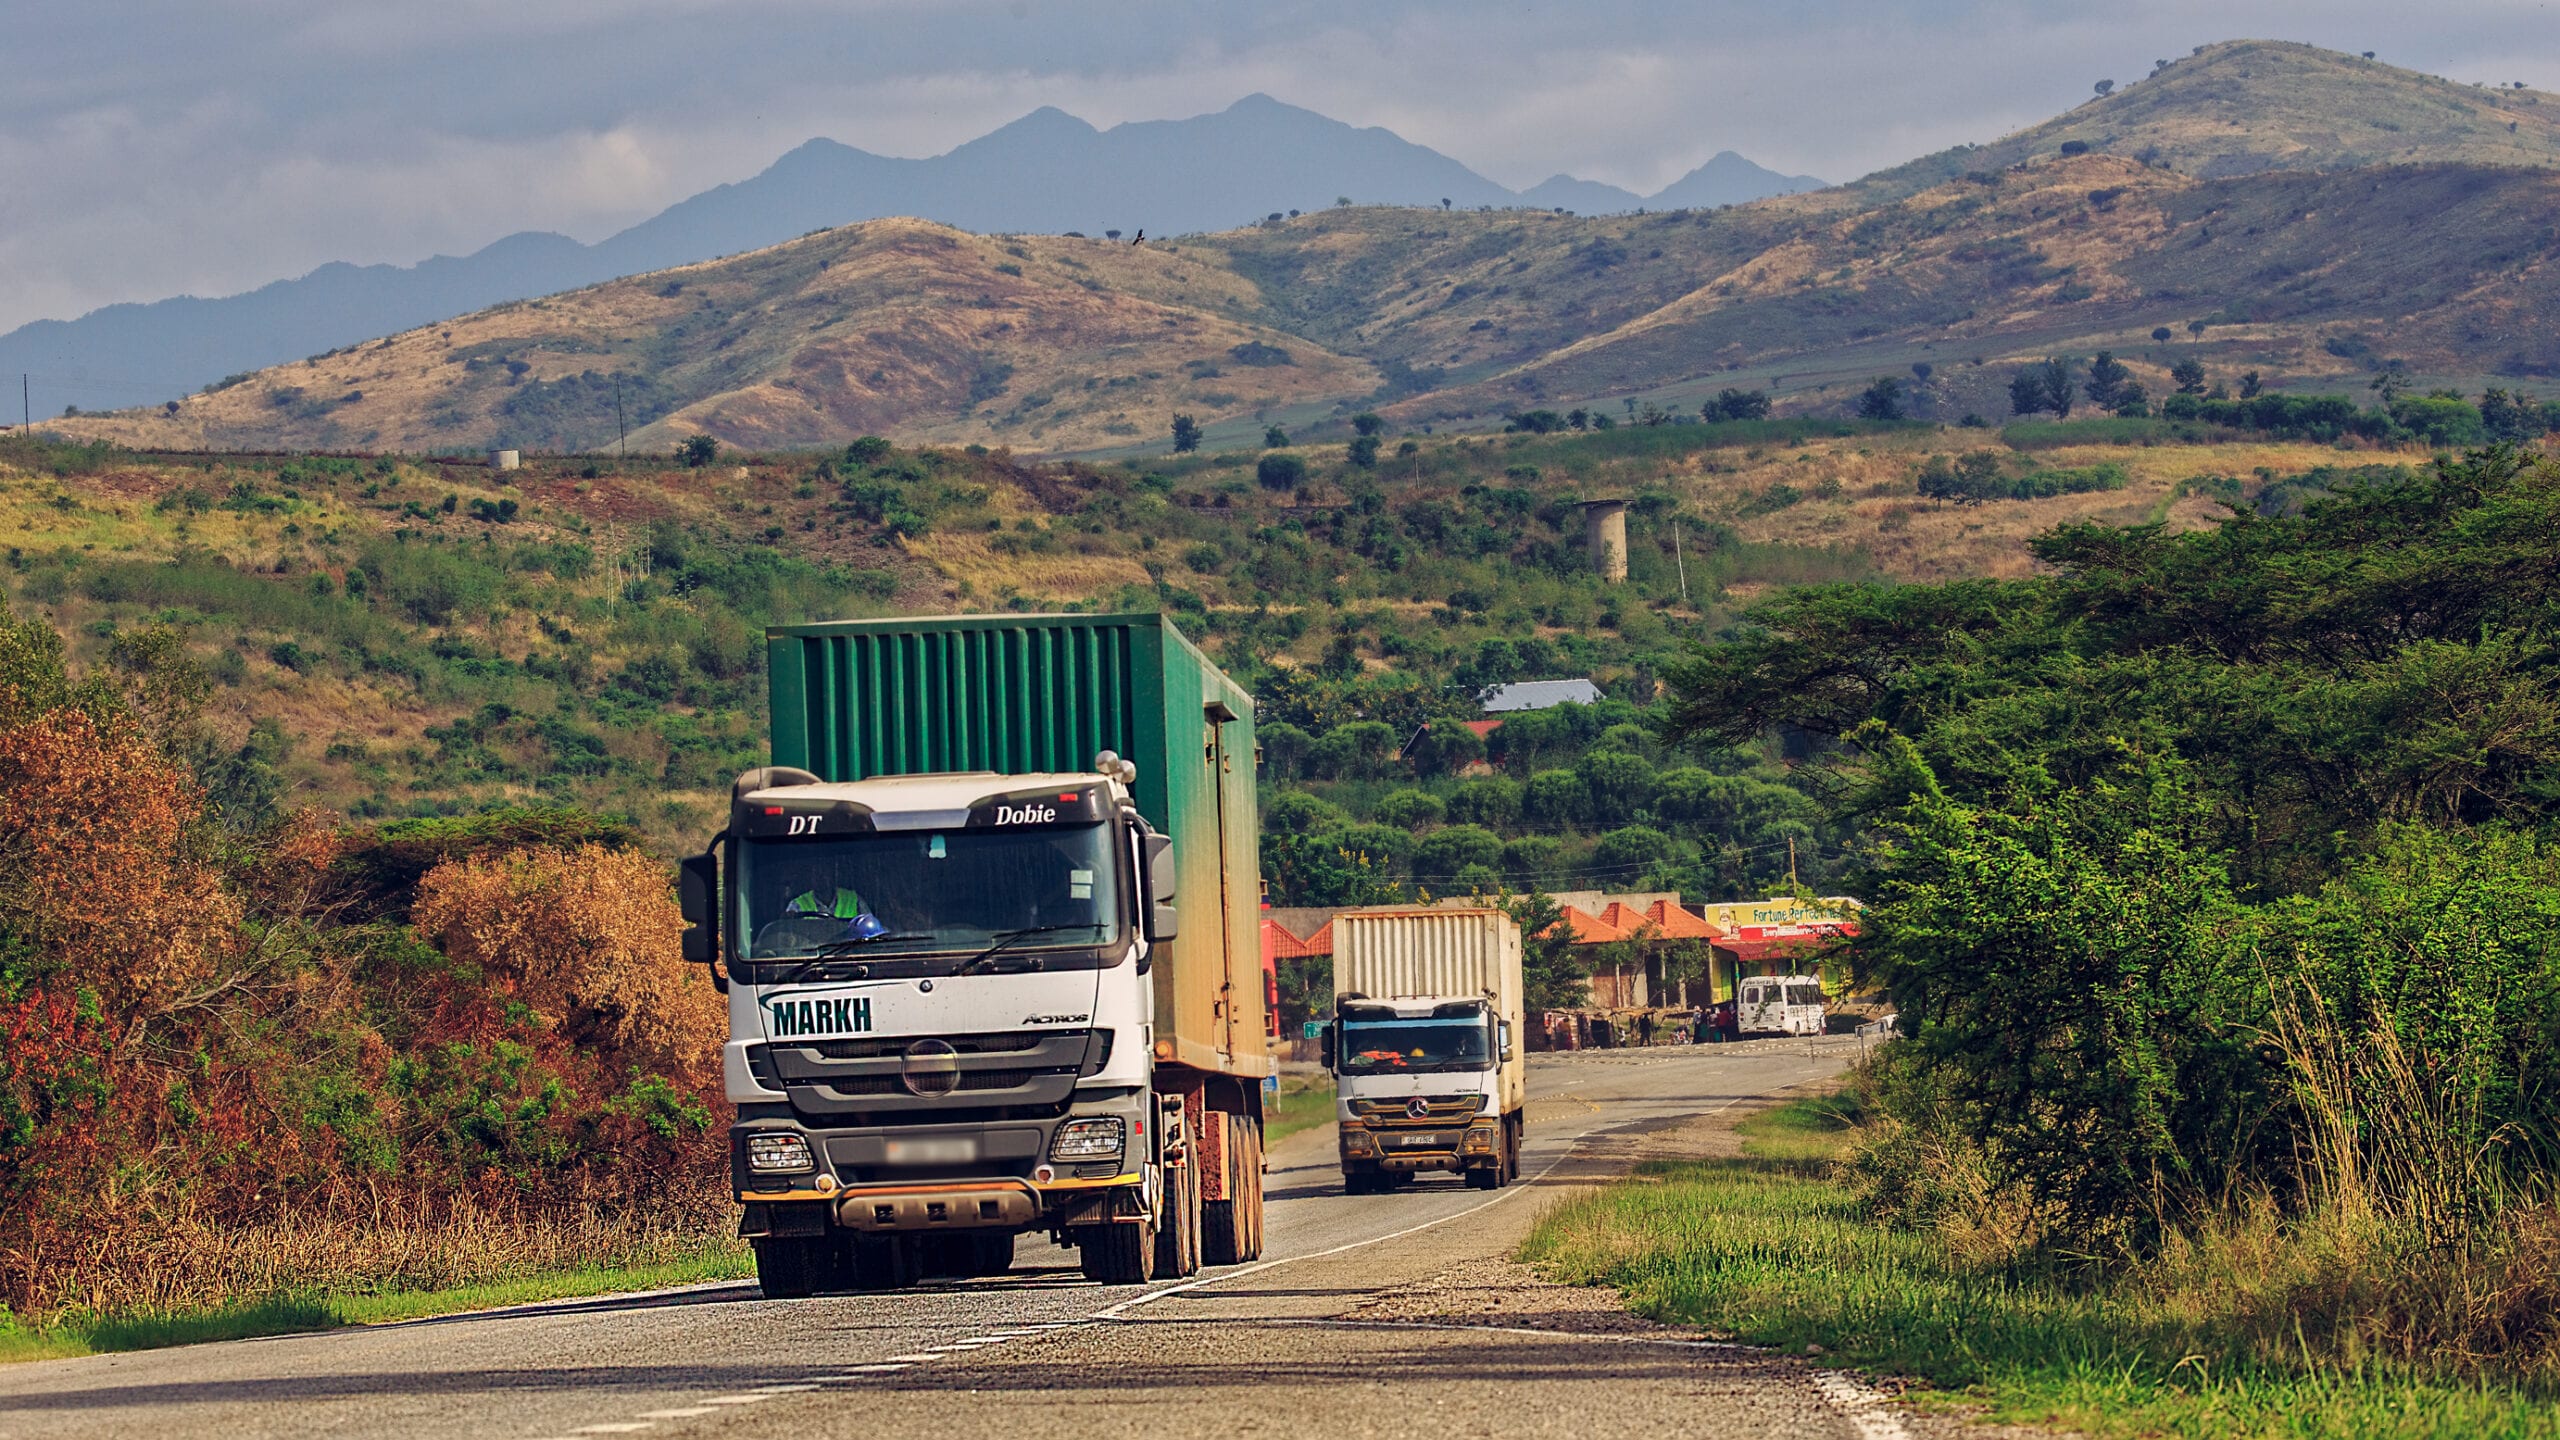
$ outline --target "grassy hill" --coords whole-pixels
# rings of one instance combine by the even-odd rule
[[[1195,408],[1211,419],[1249,403],[1219,378],[1237,352],[1279,360],[1249,368],[1251,405],[1287,405],[1373,389],[1372,367],[1232,317],[1250,308],[1249,286],[1203,255],[1057,237],[988,238],[906,219],[827,230],[778,247],[491,309],[238,379],[162,411],[139,412],[65,428],[156,445],[414,452],[491,444],[552,451],[611,451],[626,423],[631,447],[654,452],[697,432],[764,447],[833,443],[874,431],[930,442],[1000,435],[1040,449],[1085,450],[1159,433],[1171,408]]]
[[[205,761],[241,819],[311,802],[359,815],[451,815],[506,801],[557,800],[629,815],[670,853],[713,821],[728,777],[762,758],[761,626],[815,616],[1064,608],[1163,608],[1258,690],[1271,717],[1319,735],[1355,720],[1385,721],[1398,736],[1490,680],[1587,674],[1640,703],[1667,653],[1722,629],[1734,607],[1791,582],[2025,574],[2027,536],[2069,518],[2189,526],[2336,471],[2417,456],[2168,427],[2111,445],[2110,422],[1992,431],[1775,420],[1504,437],[1392,436],[1374,469],[1351,463],[1342,446],[1296,447],[1306,482],[1275,491],[1240,452],[1121,463],[1031,463],[959,449],[744,454],[689,469],[666,459],[535,459],[512,474],[430,459],[170,455],[0,439],[0,582],[19,615],[44,619],[94,665],[163,630],[203,671],[220,752]],[[1577,502],[1596,495],[1632,501],[1630,580],[1605,586],[1587,570]],[[1933,457],[1982,457],[2033,499],[1941,504],[1916,489]],[[1386,792],[1364,779],[1333,800],[1359,816]],[[2095,478],[2080,494],[2023,481],[2069,473]]]
[[[1987,171],[2059,157],[2068,144],[2205,180],[2280,170],[2331,171],[2410,163],[2545,168],[2560,166],[2560,97],[2537,90],[2466,85],[2354,55],[2284,41],[2238,40],[2203,47],[2048,121],[1985,144],[1956,147],[1867,177],[1849,189],[1866,194],[1915,192],[1975,171]]]

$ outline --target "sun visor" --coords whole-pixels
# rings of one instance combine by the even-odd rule
[[[1049,787],[980,798],[968,808],[965,829],[1010,829],[1095,823],[1110,817],[1111,805],[1101,784],[1066,787]]]
[[[749,838],[783,838],[871,834],[876,828],[870,808],[848,800],[810,801],[743,801],[737,805],[732,824],[733,833]]]

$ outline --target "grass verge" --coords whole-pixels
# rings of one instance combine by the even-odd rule
[[[2286,1365],[2253,1358],[2192,1294],[2164,1297],[2122,1281],[1964,1261],[1933,1233],[1886,1229],[1866,1220],[1854,1195],[1829,1172],[1847,1149],[1855,1116],[1851,1102],[1829,1097],[1797,1102],[1746,1121],[1743,1158],[1644,1165],[1628,1180],[1548,1213],[1525,1242],[1522,1255],[1562,1280],[1617,1286],[1636,1313],[1794,1352],[1818,1344],[1833,1360],[1925,1381],[1922,1402],[1977,1405],[1994,1421],[2065,1427],[2096,1436],[2297,1437],[2560,1437],[2560,1409],[2550,1397],[2495,1383],[2447,1379],[2393,1363]]]
[[[1268,1109],[1265,1119],[1264,1140],[1266,1148],[1291,1135],[1330,1121],[1334,1118],[1335,1084],[1330,1074],[1283,1073],[1280,1077],[1280,1093],[1277,1103]]]
[[[753,1262],[742,1242],[722,1242],[675,1260],[628,1266],[585,1266],[540,1272],[507,1279],[427,1290],[275,1296],[222,1307],[93,1315],[72,1314],[41,1326],[22,1326],[0,1314],[0,1364],[392,1322],[546,1301],[649,1290],[753,1276]]]

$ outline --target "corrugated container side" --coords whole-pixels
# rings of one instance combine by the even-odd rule
[[[1487,995],[1507,1000],[1506,968],[1505,929],[1516,935],[1517,924],[1500,911],[1485,909],[1436,909],[1341,914],[1334,919],[1336,994],[1358,993],[1381,999]]]
[[[1156,974],[1158,1056],[1222,1074],[1269,1073],[1257,928],[1260,895],[1252,701],[1159,615],[1011,615],[824,622],[768,629],[773,763],[806,769],[829,781],[980,770],[1003,774],[1088,771],[1097,752],[1108,748],[1138,764],[1135,803],[1152,825],[1175,838],[1184,926]]]

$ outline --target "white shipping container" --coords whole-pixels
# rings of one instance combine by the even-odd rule
[[[1510,1042],[1510,1059],[1499,1067],[1502,1108],[1510,1114],[1525,1103],[1525,1025],[1522,933],[1516,921],[1498,908],[1413,908],[1340,913],[1332,921],[1335,999],[1356,995],[1389,1003],[1485,999]]]

